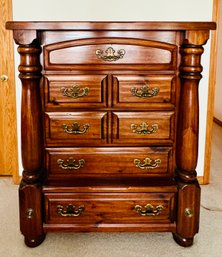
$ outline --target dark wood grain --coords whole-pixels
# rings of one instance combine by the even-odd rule
[[[199,225],[200,189],[196,176],[196,168],[198,153],[199,108],[198,97],[198,86],[202,71],[201,60],[204,45],[208,40],[210,30],[217,28],[214,22],[7,22],[6,27],[13,30],[14,40],[19,46],[21,60],[19,68],[22,85],[22,153],[24,172],[19,191],[20,213],[20,226],[27,246],[32,247],[39,245],[44,239],[46,232],[88,232],[93,231],[114,232],[139,232],[152,231],[173,232],[174,239],[180,246],[191,246]],[[78,207],[84,204],[84,210],[79,216],[71,217],[63,216],[58,211],[58,204],[66,208],[70,204]],[[163,209],[160,213],[153,212],[147,216],[143,216],[134,210],[135,205],[145,206],[147,203],[155,206],[162,205]],[[73,90],[79,95],[70,95]]]
[[[131,30],[173,30],[204,30],[212,30],[216,28],[216,24],[213,22],[132,22],[87,22],[83,22],[55,21],[51,22],[51,21],[46,22],[44,21],[24,22],[20,21],[14,22],[16,21],[10,21],[6,23],[6,28],[16,30],[22,29],[29,30],[94,30],[92,29],[101,30]]]
[[[114,143],[122,144],[126,143],[137,144],[147,142],[148,144],[152,142],[152,140],[158,140],[158,143],[165,140],[165,144],[169,144],[173,142],[174,138],[174,123],[175,125],[174,113],[170,112],[148,112],[112,112],[113,120],[113,135],[112,139]]]
[[[100,223],[105,224],[142,223],[154,223],[158,221],[160,223],[173,223],[175,219],[174,214],[174,193],[162,193],[158,195],[158,193],[151,194],[139,194],[131,193],[126,194],[110,193],[80,194],[53,194],[45,194],[46,214],[46,223],[51,224],[95,224],[98,228]],[[65,217],[65,218],[58,214],[56,206],[61,205],[64,207],[70,204],[77,206],[84,206],[85,210],[78,217]],[[143,216],[135,211],[134,208],[137,204],[143,206],[149,204],[156,206],[160,205],[163,206],[163,210],[157,215]],[[113,212],[110,212],[111,208]]]
[[[113,83],[113,107],[124,108],[132,108],[132,107],[136,109],[141,107],[152,108],[153,105],[156,111],[155,103],[164,103],[163,108],[165,108],[167,104],[171,103],[175,105],[175,75],[170,74],[168,75],[125,75],[118,75],[114,76]],[[136,90],[140,93],[143,87],[145,87],[152,92],[152,90],[158,89],[158,93],[154,94],[153,96],[141,98],[132,93],[132,88],[136,88]]]
[[[133,148],[122,148],[117,148],[48,148],[46,150],[46,156],[48,175],[50,177],[61,180],[67,177],[82,177],[89,176],[94,177],[109,176],[121,176],[128,177],[132,176],[155,177],[166,177],[172,175],[173,169],[173,153],[172,148],[168,147],[142,148],[143,147]],[[58,159],[62,159],[66,165],[71,157],[77,166],[79,160],[84,159],[85,162],[83,166],[76,170],[75,169],[67,170],[59,166]],[[150,168],[144,169],[136,166],[135,159],[141,160],[141,164],[144,164],[146,157],[153,161],[150,163],[153,164],[155,168]],[[160,165],[155,167],[156,159],[161,161]]]
[[[66,75],[48,75],[44,76],[44,80],[45,78],[44,84],[45,90],[44,94],[45,98],[45,105],[46,109],[55,110],[61,110],[66,108],[70,110],[71,109],[75,110],[82,108],[102,108],[107,107],[107,76],[101,75],[72,75],[74,76]],[[72,97],[71,91],[73,87],[79,87],[80,96],[82,94],[84,89],[88,88],[87,94],[80,97]],[[65,94],[64,96],[64,88],[69,92],[68,96]]]
[[[18,49],[20,56],[19,74],[22,84],[22,108],[21,126],[22,148],[22,162],[24,170],[19,190],[20,208],[20,227],[25,239],[25,243],[30,247],[34,247],[39,245],[44,240],[45,236],[42,225],[42,185],[40,182],[42,178],[43,164],[43,143],[42,130],[43,132],[41,106],[39,83],[41,78],[41,66],[39,58],[41,51],[40,47],[37,43],[30,45],[20,45]],[[32,216],[28,218],[28,210],[31,210]]]
[[[45,119],[46,129],[45,127],[46,135],[46,143],[48,147],[52,145],[57,146],[62,145],[60,146],[87,145],[85,146],[94,145],[103,145],[107,143],[107,112],[71,112],[67,113],[63,112],[51,113],[45,113]],[[75,128],[78,124],[79,128]]]
[[[19,192],[19,197],[20,219],[20,228],[21,232],[24,236],[25,242],[27,246],[31,247],[35,247],[42,243],[45,237],[45,232],[44,234],[42,223],[43,225],[42,204],[42,188],[40,184],[38,183],[31,184],[27,184],[23,180],[20,185]],[[30,209],[32,213],[31,217],[28,217],[28,212]]]

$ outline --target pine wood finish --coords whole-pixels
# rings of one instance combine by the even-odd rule
[[[209,31],[215,29],[215,23],[204,22],[68,22],[7,22],[7,28],[13,30],[15,42],[19,45],[18,51],[21,57],[19,69],[23,88],[22,101],[22,135],[23,177],[20,187],[20,224],[27,246],[36,247],[44,240],[46,232],[59,231],[144,231],[171,231],[176,242],[183,246],[191,246],[199,225],[200,189],[196,176],[196,167],[198,151],[198,84],[201,77],[201,57],[204,45],[209,37]]]
[[[12,32],[5,30],[5,21],[12,19],[12,5],[11,0],[1,0],[0,3],[1,8],[0,9],[0,51],[1,55],[0,62],[0,77],[4,75],[8,77],[8,81],[0,80],[0,146],[0,165],[1,163],[0,171],[0,175],[13,175],[13,181],[18,184],[18,168],[17,133],[16,117],[15,90],[14,65],[14,57],[12,37]]]
[[[220,46],[219,41],[220,43],[219,36],[219,29],[215,30],[217,31],[212,31],[211,36],[210,60],[209,75],[209,81],[208,104],[207,108],[208,112],[207,111],[206,130],[206,140],[204,164],[204,169],[203,184],[206,184],[210,183],[210,173],[211,167],[210,167],[212,148],[212,133],[213,129],[214,113],[214,109],[216,81],[217,61],[219,57],[219,48]],[[219,13],[221,9],[221,2],[218,0],[213,0],[213,4],[212,21],[216,22],[216,24],[220,24],[220,17],[221,15]]]

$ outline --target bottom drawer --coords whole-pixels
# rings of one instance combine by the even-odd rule
[[[175,193],[160,193],[154,192],[156,193],[45,193],[45,201],[46,217],[45,224],[96,224],[97,228],[101,224],[120,224],[163,223],[170,223],[174,222],[175,198]]]

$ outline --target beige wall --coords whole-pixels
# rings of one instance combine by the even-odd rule
[[[129,0],[114,0],[110,1],[106,0],[64,0],[60,1],[52,0],[13,0],[13,14],[14,20],[21,20],[25,21],[32,20],[78,20],[109,21],[107,20],[132,21],[141,20],[148,21],[212,21],[212,12],[213,0]],[[205,52],[203,56],[202,61],[204,67],[203,78],[200,83],[200,107],[201,111],[200,116],[200,129],[199,152],[198,164],[197,171],[199,176],[203,176],[204,159],[206,124],[207,103],[208,89],[209,56],[210,43],[208,43],[205,48]],[[19,111],[19,104],[21,92],[19,79],[17,82],[18,113]],[[16,62],[18,65],[18,55],[16,52]],[[20,161],[20,170],[22,170],[21,163]],[[19,113],[17,117],[21,117]]]

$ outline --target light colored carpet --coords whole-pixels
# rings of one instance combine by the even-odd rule
[[[213,141],[212,170],[212,180],[210,185],[202,186],[202,205],[207,208],[213,209],[214,212],[201,207],[201,218],[200,231],[195,238],[194,245],[189,248],[184,248],[177,245],[172,238],[171,233],[73,233],[69,234],[61,233],[48,233],[44,242],[38,248],[29,248],[24,245],[23,238],[19,231],[17,191],[18,186],[12,184],[10,178],[0,178],[0,257],[94,257],[222,257],[222,158],[222,129],[216,125],[214,127]]]

